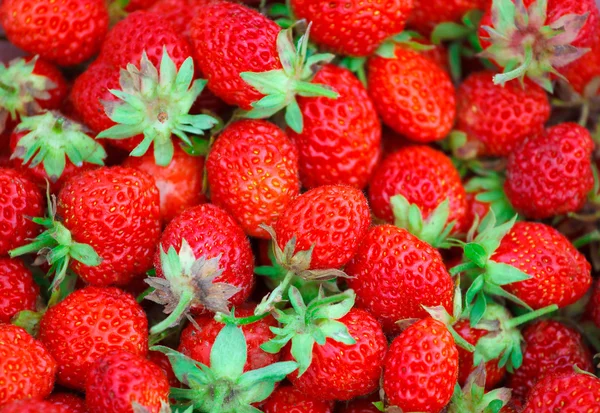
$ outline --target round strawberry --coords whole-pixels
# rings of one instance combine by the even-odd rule
[[[93,56],[98,51],[108,29],[109,18],[105,0],[78,0],[57,2],[53,0],[38,0],[34,3],[30,0],[4,0],[0,9],[0,21],[8,38],[11,42],[29,53],[40,56],[59,65],[73,65],[81,63]]]
[[[333,408],[332,403],[318,400],[306,395],[301,391],[290,385],[281,385],[274,391],[261,408],[264,413],[333,413]]]
[[[0,258],[0,323],[9,323],[12,317],[24,310],[29,310],[34,311],[36,307],[36,302],[39,292],[39,288],[35,282],[29,269],[18,259]]]
[[[64,408],[69,413],[89,413],[84,399],[72,393],[57,393],[55,392],[46,399],[46,401],[57,407]]]
[[[116,350],[99,357],[92,365],[86,380],[85,390],[86,396],[86,404],[90,413],[102,413],[106,412],[121,413],[128,413],[132,411],[132,402],[136,402],[151,412],[159,412],[162,403],[167,401],[169,394],[169,383],[161,369],[156,365],[142,357],[122,350]]]
[[[25,399],[23,400],[17,400],[1,407],[0,408],[0,413],[41,413],[39,412],[48,413],[73,413],[63,406],[56,405],[50,402],[41,400],[31,399]]]
[[[291,200],[298,195],[300,188],[298,173],[298,162],[296,148],[282,130],[268,121],[248,119],[235,122],[226,127],[211,148],[206,164],[208,181],[210,189],[211,201],[224,209],[235,218],[248,235],[264,238],[268,238],[267,232],[258,226],[262,224],[272,225]]]
[[[23,329],[14,325],[0,323],[0,406],[15,400],[29,398],[42,399],[50,394],[54,386],[57,364],[53,357],[40,341],[36,340]]]
[[[312,82],[326,84],[337,90],[339,95],[336,100],[325,97],[302,97],[297,100],[304,119],[304,128],[301,134],[290,131],[290,136],[298,148],[300,173],[303,186],[310,189],[321,185],[340,184],[350,185],[360,189],[365,187],[380,157],[381,129],[377,114],[365,88],[350,71],[330,64],[319,70]]]
[[[52,307],[43,315],[40,325],[39,338],[58,363],[58,382],[64,386],[80,390],[84,389],[86,379],[94,362],[101,356],[112,350],[122,349],[134,354],[145,356],[148,350],[148,323],[145,313],[132,296],[116,288],[87,287],[70,294],[60,303]]]
[[[455,91],[450,78],[446,72],[434,62],[415,51],[399,46],[391,57],[374,56],[369,59],[367,67],[368,73],[368,90],[377,111],[385,124],[404,136],[414,141],[424,143],[441,140],[449,133],[453,126],[456,108],[455,103]]]
[[[393,341],[388,351],[384,365],[383,388],[391,405],[397,406],[405,411],[422,411],[439,412],[450,401],[458,375],[458,352],[452,336],[445,326],[440,322],[428,317],[409,327]]]
[[[413,0],[414,6],[407,23],[410,28],[416,30],[424,35],[429,36],[433,29],[440,23],[451,22],[459,23],[465,14],[472,10],[485,10],[492,0]]]

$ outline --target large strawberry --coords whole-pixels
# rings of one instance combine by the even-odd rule
[[[93,56],[98,51],[108,29],[109,18],[105,0],[77,0],[66,2],[56,2],[52,0],[5,0],[0,7],[0,21],[9,40],[16,45],[31,54],[38,54],[43,58],[60,65],[72,65],[81,63]]]
[[[43,316],[40,323],[39,339],[58,363],[58,383],[74,389],[83,390],[91,367],[97,358],[112,350],[122,349],[134,354],[146,355],[148,348],[148,323],[145,313],[132,296],[116,288],[87,287],[69,294],[66,299],[49,309]]]
[[[304,188],[313,188],[321,185],[338,184],[350,185],[361,189],[365,187],[380,157],[381,129],[377,114],[365,88],[355,76],[348,70],[329,64],[318,71],[312,82],[330,85],[338,92],[339,96],[336,100],[325,97],[299,97],[298,102],[304,121],[304,128],[301,133],[289,132],[298,149],[301,180]]]
[[[12,317],[24,310],[35,310],[37,300],[39,292],[39,288],[33,279],[31,271],[26,267],[22,261],[18,259],[0,258],[0,323],[9,323]]]
[[[269,238],[267,232],[258,226],[262,224],[272,225],[291,200],[299,194],[300,186],[298,174],[298,158],[296,148],[283,131],[268,121],[247,119],[232,123],[221,133],[212,147],[206,162],[207,176],[210,189],[211,201],[231,214],[239,223],[248,235]]]
[[[317,400],[292,386],[288,385],[281,385],[274,391],[261,408],[264,413],[333,413],[332,402]]]
[[[459,23],[464,15],[468,12],[474,10],[485,10],[492,0],[413,0],[414,6],[407,23],[410,28],[416,30],[425,35],[429,35],[436,26],[441,23],[450,22]]]

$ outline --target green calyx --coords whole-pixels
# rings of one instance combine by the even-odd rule
[[[511,389],[507,388],[499,388],[486,393],[485,389],[486,373],[483,363],[479,367],[470,374],[462,390],[457,383],[450,403],[448,407],[448,413],[499,413],[503,407],[509,403],[512,393]]]
[[[130,404],[134,413],[152,413],[154,410],[144,406],[135,401]],[[171,407],[166,401],[161,401],[161,406],[157,413],[174,413]],[[191,406],[183,410],[177,410],[176,413],[193,413],[193,408]]]
[[[316,66],[333,61],[334,55],[330,54],[314,54],[309,57],[307,51],[310,26],[309,25],[304,35],[300,37],[297,49],[293,41],[293,28],[288,28],[279,32],[277,39],[277,48],[282,69],[263,72],[244,72],[239,74],[243,80],[265,96],[252,104],[252,109],[241,114],[245,117],[255,119],[268,118],[285,108],[285,120],[288,126],[297,133],[301,133],[303,129],[303,121],[302,114],[296,99],[297,95],[305,97],[316,97],[321,96],[333,99],[338,98],[338,93],[326,85],[311,83]]]
[[[163,352],[168,357],[174,372],[179,381],[189,387],[185,389],[172,388],[169,396],[187,407],[191,407],[196,411],[216,413],[256,413],[261,411],[251,405],[265,400],[273,392],[275,384],[297,369],[297,363],[291,361],[275,363],[260,369],[243,372],[247,359],[247,347],[245,338],[241,330],[233,325],[225,325],[219,333],[212,347],[210,355],[210,367],[202,364],[172,349],[162,346],[153,346],[151,350]]]
[[[6,65],[0,62],[0,133],[4,132],[8,119],[16,120],[22,116],[31,116],[42,111],[42,109],[37,100],[48,100],[51,96],[48,92],[58,86],[45,76],[39,75],[33,73],[37,59],[37,56],[28,61],[22,58],[18,58],[11,61]]]
[[[466,191],[472,193],[476,193],[475,199],[482,202],[489,203],[492,210],[498,223],[502,223],[507,222],[517,214],[507,197],[504,191],[504,186],[505,178],[498,173],[486,171],[485,175],[471,178],[465,186]]]
[[[178,253],[174,247],[170,247],[167,253],[160,249],[161,265],[164,277],[150,277],[145,280],[147,284],[155,289],[144,298],[164,306],[164,313],[169,314],[167,318],[150,329],[151,334],[156,335],[169,328],[179,324],[183,317],[188,315],[192,306],[201,306],[210,311],[227,313],[229,309],[229,299],[238,292],[239,288],[226,283],[215,282],[215,279],[222,275],[223,271],[219,266],[220,256],[206,260],[204,256],[196,258],[192,249],[184,238]]]
[[[125,139],[142,134],[144,139],[129,155],[142,157],[153,143],[154,155],[157,165],[167,166],[173,157],[174,149],[172,134],[178,137],[187,145],[193,145],[188,134],[201,135],[219,122],[211,116],[205,114],[189,115],[191,107],[204,88],[206,81],[201,79],[194,80],[194,65],[191,57],[185,60],[178,72],[174,63],[164,48],[159,70],[150,62],[145,52],[142,55],[139,69],[132,64],[121,70],[120,90],[109,90],[119,101],[102,101],[106,114],[116,125],[100,133],[96,138]]]
[[[302,375],[308,368],[312,361],[313,348],[315,344],[324,345],[327,338],[349,345],[356,344],[355,340],[349,333],[346,325],[336,320],[346,315],[353,307],[355,300],[355,293],[351,290],[326,298],[322,290],[317,298],[306,305],[299,291],[292,286],[289,291],[289,297],[292,308],[285,310],[275,310],[274,315],[282,327],[271,327],[271,331],[275,334],[275,337],[261,346],[264,351],[271,353],[277,353],[291,340],[291,354],[298,363],[298,374]]]
[[[84,126],[65,117],[58,112],[51,111],[35,116],[23,117],[15,132],[28,132],[20,139],[10,159],[20,159],[32,168],[42,164],[50,181],[55,182],[59,179],[64,170],[67,157],[75,166],[80,167],[85,163],[104,165],[104,160],[107,155],[102,145],[87,134]]]
[[[503,84],[510,80],[517,79],[523,80],[526,76],[551,93],[553,88],[549,73],[561,76],[556,69],[564,66],[578,59],[590,50],[576,47],[571,45],[586,22],[589,13],[582,15],[571,14],[563,16],[552,23],[547,24],[547,0],[536,0],[526,9],[523,0],[493,0],[492,9],[492,26],[482,26],[488,34],[491,45],[479,55],[492,59],[504,68],[504,72],[494,76],[494,83]]]

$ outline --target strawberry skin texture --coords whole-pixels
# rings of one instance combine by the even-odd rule
[[[196,61],[208,81],[208,88],[228,104],[238,106],[245,110],[251,110],[251,104],[264,96],[240,77],[241,72],[264,72],[282,68],[276,46],[276,39],[280,29],[276,23],[254,10],[239,4],[224,2],[216,2],[200,9],[192,24],[191,35]]]
[[[181,385],[175,374],[173,370],[170,362],[168,358],[165,354],[158,351],[149,351],[147,357],[149,361],[156,365],[160,368],[167,379],[169,383],[170,387],[180,387]]]
[[[326,185],[311,190],[294,199],[281,214],[275,226],[275,231],[279,247],[283,249],[293,236],[297,236],[296,251],[306,251],[315,243],[310,265],[310,269],[318,269],[339,268],[346,264],[356,251],[362,238],[366,234],[371,222],[368,204],[362,192],[352,187],[339,185]]]
[[[8,324],[0,324],[0,406],[7,404],[12,401],[26,398],[43,399],[51,393],[54,385],[57,368],[57,363],[41,342],[35,339],[22,328]]]
[[[77,261],[72,261],[70,267],[87,282],[94,285],[105,286],[113,284],[124,285],[136,276],[143,273],[152,267],[152,256],[160,236],[159,197],[158,190],[151,176],[138,170],[120,167],[103,167],[76,176],[65,184],[58,197],[57,212],[64,224],[71,232],[73,239],[78,242],[90,245],[102,259],[100,265],[93,267],[87,266]]]
[[[591,50],[587,53],[561,70],[564,75],[569,81],[569,85],[579,94],[584,94],[585,88],[592,80],[600,75],[600,30],[596,30],[590,48]],[[598,94],[595,90],[594,94]]]
[[[191,24],[194,18],[198,13],[201,8],[216,1],[214,0],[157,0],[147,11],[161,15],[173,28],[178,33],[183,34],[186,38],[190,37]]]
[[[576,249],[566,237],[553,228],[541,223],[527,222],[517,222],[510,231],[502,240],[499,247],[491,258],[494,261],[511,265],[531,276],[533,278],[503,286],[506,290],[523,300],[535,310],[555,303],[561,308],[573,303],[585,295],[591,284],[591,266],[584,256]]]
[[[40,324],[39,339],[58,363],[58,384],[78,390],[84,390],[86,379],[94,362],[101,356],[112,350],[121,349],[144,357],[148,350],[148,322],[144,311],[131,295],[113,287],[102,288],[90,286],[74,292],[67,296],[63,301],[49,309],[42,318]]]
[[[600,281],[595,281],[592,288],[592,292],[590,300],[587,307],[587,314],[592,321],[600,328]]]
[[[407,412],[419,411],[423,412],[438,413],[445,407],[450,400],[457,380],[458,372],[458,352],[451,334],[443,324],[429,317],[416,323],[407,329],[394,340],[389,348],[385,363],[385,369],[383,377],[383,387],[390,404],[398,407]]]
[[[540,380],[532,390],[528,399],[524,407],[523,413],[553,413],[557,412],[566,413],[600,413],[600,379],[590,375],[578,373],[571,371],[565,373],[548,375],[544,379]]]
[[[589,191],[593,188],[593,175],[591,167],[591,154],[595,147],[588,130],[574,123],[564,123],[547,129],[544,133],[528,139],[515,150],[508,159],[507,176],[504,187],[507,196],[514,208],[530,219],[542,219],[577,211],[585,205]]]
[[[298,103],[303,116],[304,126],[302,133],[296,133],[289,128],[288,133],[298,148],[301,180],[304,187],[310,189],[321,185],[344,184],[361,189],[365,187],[380,157],[381,127],[377,114],[364,86],[350,71],[328,63],[313,78],[313,83],[328,85],[339,94],[337,100],[324,97],[298,97]]]
[[[192,249],[196,258],[204,256],[208,259],[220,256],[219,265],[223,272],[219,277],[215,278],[215,282],[227,283],[241,289],[229,300],[232,305],[237,306],[245,302],[249,296],[254,285],[253,262],[253,256],[250,244],[242,229],[226,211],[212,204],[203,204],[186,210],[170,222],[161,236],[159,248],[166,252],[171,247],[180,250],[182,239],[186,240]],[[157,276],[163,277],[160,261],[160,252],[157,248],[154,258],[154,263]],[[198,312],[203,309],[192,307]]]
[[[364,238],[355,255],[345,268],[345,272],[353,278],[348,279],[348,284],[357,294],[357,305],[368,310],[381,322],[386,332],[398,332],[397,321],[410,318],[425,318],[427,314],[422,305],[432,307],[441,305],[451,310],[453,293],[453,282],[438,251],[405,230],[391,225],[384,225],[371,228]]]
[[[394,220],[389,198],[397,194],[403,195],[410,203],[415,204],[420,208],[425,219],[444,199],[449,199],[450,214],[449,221],[457,221],[452,232],[459,232],[468,230],[468,216],[466,194],[459,175],[450,158],[441,152],[426,146],[408,146],[397,151],[387,157],[378,167],[374,173],[368,190],[369,200],[373,212],[377,217],[389,222]]]
[[[446,22],[455,22],[459,23],[461,19],[468,11],[476,9],[481,10],[485,10],[491,2],[491,0],[414,0],[414,6],[407,23],[410,28],[416,30],[425,36],[429,36],[431,32],[439,23]]]
[[[300,184],[298,173],[298,157],[296,149],[284,132],[272,123],[266,121],[249,119],[234,122],[222,132],[212,147],[207,159],[207,174],[212,202],[226,210],[231,216],[236,218],[240,225],[248,235],[263,238],[269,238],[268,233],[259,227],[260,224],[272,225],[291,200],[299,194]]]
[[[178,351],[195,360],[210,367],[210,352],[217,336],[224,326],[224,324],[215,320],[212,315],[195,316],[195,320],[200,327],[200,330],[190,323],[182,332]],[[280,354],[271,354],[265,352],[259,347],[264,343],[274,337],[273,333],[270,331],[270,327],[277,327],[277,323],[273,317],[269,316],[254,323],[241,326],[246,342],[248,353],[247,361],[244,367],[244,371],[250,371],[265,367],[268,365],[278,362],[280,358]],[[254,315],[254,308],[242,307],[235,310],[236,317],[248,317]]]
[[[33,182],[22,173],[12,169],[0,168],[0,256],[7,256],[9,251],[28,243],[28,240],[35,237],[39,231],[39,226],[26,217],[38,217],[43,215],[44,204],[41,192]]]
[[[288,376],[294,387],[307,396],[320,400],[348,400],[371,393],[377,389],[387,348],[387,342],[380,325],[374,317],[364,310],[353,308],[348,314],[338,320],[347,326],[349,334],[357,341],[352,345],[347,345],[327,338],[324,345],[314,344],[312,363],[302,376],[298,377],[296,371]],[[293,359],[287,346],[283,358],[286,362]]]
[[[537,321],[528,326],[523,332],[525,347],[523,354],[523,364],[509,378],[507,386],[513,389],[513,396],[525,398],[538,380],[548,373],[558,373],[572,370],[574,365],[585,371],[593,371],[592,355],[584,342],[583,338],[579,332],[556,321]]]
[[[4,406],[0,407],[0,413],[41,413],[39,412],[48,413],[74,413],[63,406],[56,405],[47,401],[31,399],[23,399],[14,401]]]
[[[333,413],[333,407],[331,402],[320,401],[306,395],[302,392],[289,385],[282,385],[276,389],[261,408],[264,413]]]
[[[294,15],[298,19],[304,19],[312,24],[310,34],[313,41],[336,54],[355,56],[369,56],[376,50],[383,41],[392,36],[401,32],[412,9],[413,0],[392,0],[384,2],[349,0],[342,0],[330,2],[317,2],[310,0],[293,0],[290,5]]]
[[[54,393],[48,397],[45,401],[52,403],[54,406],[66,409],[68,413],[89,413],[85,403],[85,400],[79,397],[72,393]]]
[[[390,59],[377,56],[371,57],[368,62],[368,75],[367,80],[369,93],[377,111],[386,125],[411,140],[422,143],[427,143],[443,139],[449,133],[453,126],[456,108],[454,87],[448,74],[434,62],[414,51],[401,47],[395,47],[395,58]]]
[[[495,73],[490,71],[482,71],[471,74],[460,86],[457,91],[457,129],[467,134],[470,139],[478,140],[484,147],[482,153],[493,156],[507,156],[526,138],[542,132],[545,124],[550,116],[550,105],[545,91],[540,87],[529,81],[525,83],[526,87],[522,87],[518,82],[509,82],[503,86],[495,85],[492,79]]]
[[[35,310],[36,302],[39,292],[39,288],[33,279],[31,272],[23,263],[20,259],[0,258],[0,323],[10,323],[11,318],[21,311],[26,310]]]
[[[90,413],[102,413],[106,412],[119,413],[128,413],[132,411],[131,402],[135,401],[153,413],[158,413],[161,406],[161,401],[167,402],[169,391],[169,384],[167,379],[160,368],[156,365],[142,357],[122,350],[116,350],[101,357],[93,364],[86,381],[86,404]]]

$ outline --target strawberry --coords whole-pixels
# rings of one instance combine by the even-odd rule
[[[68,413],[89,413],[85,403],[85,400],[78,396],[72,393],[57,393],[55,392],[46,399],[46,401],[52,403],[54,406],[61,407],[67,410]]]
[[[147,408],[152,412],[158,412],[163,401],[167,401],[169,393],[169,383],[162,371],[158,366],[138,355],[132,354],[123,350],[116,350],[99,357],[92,365],[86,380],[85,390],[86,396],[86,404],[90,413],[102,413],[106,412],[123,413],[128,413],[132,411],[131,403],[134,401]]]
[[[29,218],[42,215],[43,203],[42,195],[36,185],[28,178],[20,172],[12,169],[8,169],[0,168],[0,187],[2,190],[0,193],[0,221],[0,256],[4,256],[8,255],[9,251],[25,244],[28,239],[35,237],[39,231],[39,226]]]
[[[455,91],[450,78],[447,73],[434,62],[421,55],[417,52],[398,45],[391,56],[374,56],[369,59],[367,66],[368,74],[367,81],[369,94],[377,111],[385,124],[397,132],[414,141],[424,143],[441,140],[449,133],[453,125],[455,114]],[[428,93],[435,89],[435,94]]]
[[[109,18],[107,8],[104,0],[81,0],[56,2],[52,0],[4,0],[0,9],[0,21],[9,40],[14,44],[31,54],[37,54],[44,59],[63,66],[79,64],[90,58],[98,51],[108,29]]]
[[[346,404],[342,405],[341,410],[339,410],[339,413],[377,413],[381,411],[373,404],[373,402],[370,397],[366,399],[355,399]],[[379,399],[373,400],[375,401]]]
[[[462,389],[457,385],[454,390],[452,398],[448,407],[448,413],[476,413],[490,411],[501,411],[510,402],[511,396],[511,389],[507,388],[499,388],[486,392],[485,385],[487,381],[486,372],[486,367],[482,364],[470,375]]]
[[[587,313],[592,321],[593,321],[598,328],[600,328],[600,281],[595,281],[593,286],[591,288],[591,297],[587,307]]]
[[[169,383],[170,387],[180,387],[180,384],[175,374],[168,358],[165,354],[158,351],[149,351],[147,357],[149,361],[156,365],[160,368],[167,379]]]
[[[57,364],[53,357],[40,341],[36,340],[20,327],[0,323],[0,406],[7,404],[12,401],[27,398],[42,399],[50,394],[54,386]]]
[[[206,164],[208,182],[210,189],[211,201],[224,209],[238,221],[240,225],[248,235],[264,238],[269,237],[266,231],[259,227],[260,224],[272,225],[291,200],[299,194],[300,186],[298,175],[298,158],[296,149],[285,133],[273,124],[266,121],[249,119],[235,122],[225,128],[211,148]]]
[[[150,12],[161,15],[173,28],[177,32],[182,34],[187,38],[191,37],[190,36],[191,25],[194,18],[198,13],[201,8],[213,2],[215,0],[157,0],[148,10]]]
[[[292,0],[290,5],[295,17],[312,23],[312,35],[313,41],[336,54],[361,57],[371,55],[384,40],[402,31],[413,6],[413,0],[395,0],[384,3],[366,3],[353,1],[334,3],[317,3],[306,0]]]
[[[449,1],[433,0],[413,0],[414,6],[407,23],[409,27],[425,35],[429,35],[438,24],[445,22],[452,22],[459,23],[464,15],[471,10],[486,10],[491,0],[453,0]]]
[[[47,413],[73,413],[65,407],[56,405],[47,401],[31,399],[25,399],[14,401],[1,407],[0,408],[0,413],[38,413],[42,412]]]
[[[381,129],[377,114],[364,86],[348,70],[329,64],[320,69],[314,77],[313,82],[329,85],[337,91],[339,95],[335,100],[325,97],[299,97],[298,102],[304,121],[304,129],[300,134],[290,130],[290,136],[298,148],[301,179],[303,186],[310,189],[322,185],[341,184],[350,185],[360,189],[365,187],[380,157]]]
[[[483,146],[481,152],[486,155],[507,156],[525,139],[542,132],[544,125],[550,117],[550,106],[547,95],[541,87],[529,81],[525,82],[526,88],[514,82],[509,83],[502,87],[494,84],[493,79],[494,73],[490,71],[483,71],[474,73],[467,77],[457,90],[457,129],[465,133],[469,139],[475,140]]]
[[[134,354],[145,356],[148,350],[148,324],[144,311],[132,296],[114,287],[104,288],[91,286],[71,293],[61,302],[50,308],[43,316],[40,324],[39,339],[58,363],[58,382],[64,386],[79,390],[84,389],[86,379],[94,362],[101,356],[112,350],[122,349]]]
[[[440,412],[451,399],[458,374],[458,352],[451,334],[442,323],[428,317],[419,321],[408,328],[392,341],[384,364],[383,387],[390,404],[398,407],[404,411],[417,411]]]
[[[294,387],[289,385],[282,385],[276,389],[262,407],[263,413],[333,413],[332,403],[318,400],[308,396]]]
[[[155,4],[157,0],[128,0],[126,10],[130,12],[136,11],[139,10],[149,9],[151,7]]]
[[[35,310],[39,289],[33,278],[31,271],[18,259],[0,258],[0,323],[9,323],[12,317],[24,310]]]
[[[590,94],[593,96],[598,94],[597,86],[591,81],[600,76],[600,30],[596,30],[590,48],[591,50],[569,65],[560,70],[568,80],[569,84],[574,91],[587,98]]]
[[[507,197],[514,209],[532,219],[542,219],[577,211],[585,205],[588,194],[593,187],[594,179],[591,166],[591,156],[594,146],[589,132],[584,128],[574,123],[564,123],[549,128],[543,133],[528,139],[515,149],[507,161],[507,176],[504,186]]]
[[[537,321],[526,328],[523,332],[525,346],[522,365],[509,377],[508,386],[512,388],[514,396],[525,398],[536,382],[548,373],[558,373],[568,371],[575,365],[586,371],[593,371],[592,355],[579,332],[556,321]]]

